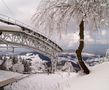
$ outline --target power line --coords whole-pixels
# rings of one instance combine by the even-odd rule
[[[13,12],[12,11],[8,6],[4,0],[1,0],[2,2],[8,10],[10,13],[11,14],[13,15]]]

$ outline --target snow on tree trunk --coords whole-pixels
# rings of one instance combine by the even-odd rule
[[[79,43],[80,42],[78,49],[76,51],[77,56],[78,60],[78,62],[81,68],[85,74],[89,74],[90,72],[86,65],[85,64],[82,59],[82,55],[81,54],[84,47],[84,21],[82,20],[79,27],[80,31],[79,33],[80,39]]]

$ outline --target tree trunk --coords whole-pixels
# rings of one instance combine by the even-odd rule
[[[76,51],[77,56],[79,65],[80,65],[81,71],[82,69],[85,74],[89,74],[91,72],[89,70],[83,61],[82,56],[81,54],[84,47],[84,21],[82,20],[79,26],[80,31],[79,34],[80,39],[79,44],[80,42],[78,49]]]

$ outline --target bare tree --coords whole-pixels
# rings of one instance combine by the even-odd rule
[[[82,59],[82,55],[81,54],[84,47],[84,25],[85,27],[87,25],[89,29],[96,30],[100,29],[101,28],[105,28],[109,26],[109,0],[41,0],[40,4],[38,8],[32,18],[33,22],[34,22],[38,29],[43,30],[49,30],[50,32],[58,30],[56,31],[59,31],[66,30],[70,21],[70,20],[75,19],[77,22],[78,27],[79,25],[79,31],[80,43],[78,49],[76,51],[77,56],[78,60],[78,62],[81,68],[85,74],[89,74],[90,72],[86,65],[85,64]],[[85,25],[84,24],[85,22]]]

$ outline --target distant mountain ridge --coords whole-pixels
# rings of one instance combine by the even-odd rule
[[[74,51],[70,50],[67,50],[65,51],[61,53],[60,52],[58,56],[64,58],[68,58],[69,56],[71,60],[73,60],[77,59],[76,54]],[[94,58],[103,57],[100,55],[96,55],[91,53],[83,52],[83,54],[82,52],[83,60],[88,60]],[[42,60],[46,60],[49,61],[50,59],[48,57],[41,54],[37,52],[27,52],[32,54],[29,55],[34,55],[38,54],[39,56]],[[28,53],[26,52],[22,53],[19,54],[21,55],[26,55]]]
[[[59,57],[70,58],[72,60],[77,59],[76,54],[74,51],[68,50],[66,51],[65,51],[59,54]],[[103,57],[100,55],[96,55],[91,53],[83,52],[82,54],[83,60],[88,60],[94,58]]]
[[[20,55],[25,55],[29,54],[29,56],[33,56],[38,54],[39,56],[42,60],[46,60],[49,61],[50,59],[46,56],[44,56],[44,55],[37,52],[27,52],[29,53],[26,52],[24,53],[20,53]]]

